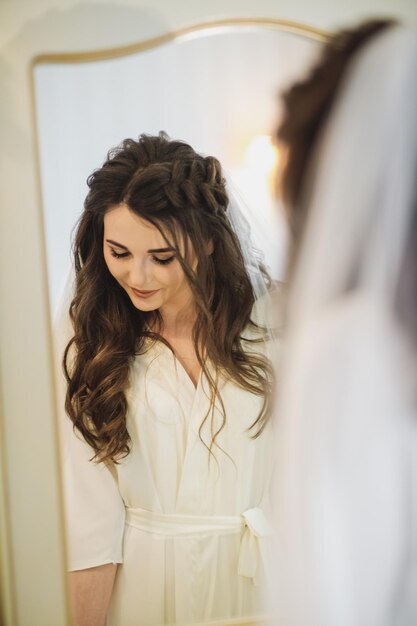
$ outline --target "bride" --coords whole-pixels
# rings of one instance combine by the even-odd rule
[[[265,543],[269,530],[266,515],[271,468],[270,401],[272,370],[269,355],[271,336],[265,319],[270,283],[263,266],[232,225],[242,223],[230,197],[218,160],[197,154],[189,145],[161,134],[154,136],[141,135],[138,140],[126,139],[88,179],[89,191],[77,229],[74,248],[75,279],[63,360],[66,379],[61,392],[67,415],[63,417],[63,458],[71,586],[77,626],[125,626],[173,624],[232,624],[262,618]],[[57,342],[63,345],[62,327]]]

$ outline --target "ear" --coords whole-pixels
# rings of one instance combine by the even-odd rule
[[[211,255],[212,254],[214,250],[214,246],[213,239],[209,239],[209,240],[206,245],[206,253],[207,255]]]

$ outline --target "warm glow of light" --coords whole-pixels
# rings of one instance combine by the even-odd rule
[[[276,184],[277,174],[280,168],[281,151],[277,146],[273,144],[271,136],[265,135],[258,135],[253,138],[247,146],[243,153],[244,167],[250,176],[263,180],[270,193],[273,195],[276,188]]]
[[[245,166],[252,170],[263,174],[269,176],[275,168],[278,160],[278,150],[273,144],[270,136],[265,135],[261,135],[253,138],[246,148],[244,154],[244,158]]]
[[[250,140],[242,151],[241,165],[230,170],[231,177],[240,193],[243,199],[242,210],[251,227],[251,235],[254,245],[264,253],[265,261],[271,274],[275,279],[282,278],[286,248],[285,237],[285,226],[278,211],[276,197],[277,177],[285,152],[283,148],[274,146],[271,136],[263,135],[257,135]]]

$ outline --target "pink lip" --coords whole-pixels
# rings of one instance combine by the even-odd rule
[[[146,291],[137,290],[133,288],[132,289],[133,293],[138,297],[142,298],[146,298],[150,297],[159,291],[160,290]]]

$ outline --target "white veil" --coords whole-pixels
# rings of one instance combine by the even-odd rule
[[[417,413],[415,401],[415,354],[408,350],[393,310],[412,212],[416,210],[417,152],[417,30],[395,26],[377,37],[354,59],[321,139],[312,176],[307,225],[289,301],[288,336],[284,353],[277,421],[278,428],[276,488],[277,530],[282,552],[277,568],[277,610],[287,626],[380,626],[417,624],[417,525],[416,521],[417,453]]]
[[[238,238],[242,252],[247,272],[250,278],[255,298],[258,299],[264,297],[268,291],[268,286],[261,268],[262,265],[266,266],[265,256],[263,251],[256,248],[253,242],[250,225],[245,216],[245,212],[250,214],[253,220],[257,219],[255,211],[248,209],[229,172],[224,170],[227,194],[229,199],[229,203],[226,211],[226,215],[231,226]]]

